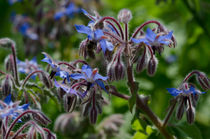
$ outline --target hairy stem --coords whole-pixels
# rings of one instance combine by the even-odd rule
[[[8,130],[7,131],[4,139],[8,139],[10,133],[13,128],[20,118],[27,114],[31,113],[36,114],[37,114],[37,112],[32,110],[28,110],[24,112],[17,117],[11,124]]]
[[[22,89],[26,83],[30,78],[31,76],[35,74],[41,72],[39,73],[43,73],[45,72],[41,70],[38,70],[34,71],[27,76],[23,82],[21,86]]]
[[[173,136],[169,134],[165,127],[163,126],[162,122],[152,111],[147,104],[145,104],[143,100],[137,95],[136,99],[136,103],[137,107],[138,108],[144,111],[149,118],[159,130],[162,135],[167,139],[173,139]],[[137,86],[135,85],[137,85],[135,81],[134,80],[132,66],[130,63],[129,59],[128,58],[130,57],[127,57],[127,74],[129,86],[131,94],[134,95],[136,90],[135,89],[139,87]]]
[[[156,25],[161,26],[160,22],[159,22],[155,20],[150,20],[152,21],[148,21],[139,26],[133,34],[131,38],[131,39],[136,37],[136,35],[140,32],[142,28],[151,23],[158,24]]]
[[[19,79],[18,75],[17,66],[16,55],[15,44],[12,44],[11,47],[13,55],[14,67],[14,71],[15,81],[18,86],[19,84]]]
[[[111,17],[104,17],[98,22],[102,22],[106,20],[110,20],[114,22],[118,27],[119,28],[122,40],[124,40],[124,37],[123,30],[120,24],[115,18]]]
[[[177,103],[177,99],[175,99],[175,101],[170,108],[170,110],[166,116],[163,124],[163,127],[166,127],[169,120],[174,110]]]
[[[115,35],[109,32],[104,31],[103,33],[106,35],[107,35],[115,39],[119,42],[123,44],[125,43],[122,39]]]

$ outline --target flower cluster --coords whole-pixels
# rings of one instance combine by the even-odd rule
[[[79,60],[72,63],[60,62],[55,62],[48,54],[44,53],[45,57],[42,61],[48,63],[52,69],[50,76],[51,80],[54,76],[58,76],[62,78],[62,82],[56,81],[56,78],[54,82],[56,88],[58,88],[59,95],[64,101],[64,106],[65,110],[70,112],[73,111],[78,101],[76,100],[80,99],[82,103],[81,103],[84,107],[84,115],[85,115],[89,114],[91,123],[95,123],[97,119],[97,115],[102,112],[101,105],[101,101],[103,101],[103,99],[100,92],[103,90],[108,93],[105,87],[104,82],[109,78],[103,76],[98,73],[98,69],[93,69],[88,65],[87,65],[85,61]],[[82,63],[83,65],[81,69],[76,68],[76,63]],[[62,64],[68,66],[66,67],[62,66]]]
[[[181,120],[185,111],[186,111],[186,114],[188,123],[192,124],[194,122],[195,118],[195,109],[200,95],[205,93],[206,92],[202,92],[196,88],[193,84],[188,82],[188,80],[191,76],[195,74],[197,79],[201,79],[197,81],[203,89],[204,88],[206,90],[210,89],[210,85],[209,80],[205,74],[201,72],[197,71],[193,71],[188,75],[186,77],[182,84],[181,84],[179,88],[169,88],[167,89],[170,94],[175,97],[176,102],[178,102],[177,113],[176,111],[176,116],[178,120]],[[202,86],[205,85],[205,88]],[[203,83],[205,84],[202,84]]]

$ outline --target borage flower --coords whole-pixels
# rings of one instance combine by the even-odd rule
[[[176,118],[179,120],[181,120],[185,111],[186,111],[187,122],[191,124],[194,122],[195,118],[195,108],[200,95],[205,93],[198,90],[193,86],[195,85],[189,84],[185,82],[186,83],[183,83],[181,87],[177,89],[175,88],[167,88],[168,92],[173,96],[175,97],[178,103],[177,111],[176,114]]]
[[[109,78],[107,77],[102,76],[98,73],[98,69],[94,69],[92,70],[90,66],[86,65],[83,65],[82,68],[82,73],[75,73],[70,75],[70,77],[74,79],[75,80],[83,80],[85,81],[83,82],[88,84],[87,89],[87,91],[92,87],[97,84],[98,85],[105,91],[107,92],[106,88],[105,90],[105,86],[103,82],[104,81],[105,81]]]
[[[51,80],[54,76],[58,76],[64,79],[67,79],[68,82],[70,82],[70,78],[69,78],[70,76],[68,72],[69,71],[62,70],[56,62],[54,61],[53,60],[47,53],[43,52],[44,56],[46,57],[40,61],[45,62],[47,63],[51,66],[52,70],[50,74],[50,76]]]
[[[39,68],[35,57],[33,59],[29,61],[27,60],[24,61],[26,62],[22,61],[21,61],[17,59],[17,63],[18,69],[19,72],[25,74],[29,74],[36,70],[40,69]],[[33,79],[35,79],[36,75],[37,74],[35,74],[30,77]]]
[[[88,40],[98,43],[96,42],[99,42],[101,48],[105,55],[106,50],[108,49],[109,51],[113,51],[114,47],[112,43],[106,40],[106,38],[102,30],[98,29],[94,30],[90,28],[92,27],[81,25],[75,25],[76,29],[79,33],[87,34],[88,36]]]
[[[63,17],[68,16],[70,18],[72,18],[75,13],[79,13],[80,12],[80,8],[76,7],[74,3],[69,3],[68,6],[64,7],[61,7],[63,8],[59,11],[55,13],[54,18],[55,20],[59,20]]]
[[[136,43],[143,43],[152,47],[154,54],[156,50],[157,52],[158,50],[159,54],[163,51],[163,48],[164,50],[163,45],[165,45],[169,46],[172,42],[171,38],[172,40],[172,37],[173,31],[172,31],[165,35],[157,34],[156,34],[149,28],[147,28],[146,32],[146,36],[145,34],[144,38],[137,39],[133,38],[132,39],[133,42]]]
[[[0,118],[3,119],[7,117],[14,119],[16,119],[18,115],[19,115],[24,112],[24,111],[28,109],[29,105],[30,104],[24,104],[20,106],[19,107],[20,101],[17,101],[13,103],[11,99],[11,94],[7,96],[4,100],[5,101],[1,101],[0,99]],[[21,122],[21,120],[18,121]]]

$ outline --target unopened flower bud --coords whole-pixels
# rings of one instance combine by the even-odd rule
[[[194,122],[195,118],[195,108],[191,105],[187,107],[189,108],[186,109],[186,113],[187,121],[190,125],[191,124]]]
[[[66,94],[64,97],[64,108],[66,112],[72,112],[74,109],[76,105],[77,100],[77,96],[75,95],[70,94]]]
[[[56,119],[54,127],[54,130],[58,132],[58,131],[65,135],[74,135],[79,132],[81,128],[80,125],[79,113],[77,112],[71,112],[73,113],[68,113],[62,114]],[[70,131],[72,132],[69,132]]]
[[[157,58],[153,55],[152,59],[151,57],[148,64],[148,73],[151,77],[152,76],[155,74],[157,67],[158,62]]]
[[[120,80],[124,78],[125,74],[125,67],[123,61],[122,63],[121,53],[117,53],[113,58],[113,59],[110,63],[107,68],[107,72],[108,76],[111,81],[116,80]]]
[[[197,77],[197,80],[203,89],[206,90],[210,89],[210,82],[208,78],[204,73],[200,72],[196,77]]]
[[[83,110],[82,114],[85,118],[87,116],[90,110],[91,106],[91,102],[90,101],[88,102],[83,106]]]
[[[195,108],[196,106],[199,98],[199,94],[197,93],[193,94],[191,94],[191,97],[190,95],[192,103]]]
[[[92,107],[90,110],[89,116],[90,122],[91,124],[95,124],[97,120],[98,112],[96,108],[97,107]]]
[[[47,74],[42,72],[41,75],[41,79],[44,84],[47,88],[52,88],[52,82],[49,78]]]
[[[11,45],[14,45],[15,47],[15,42],[12,40],[8,38],[3,38],[1,39],[0,40],[0,46],[6,48],[11,48]]]
[[[120,10],[120,12],[118,14],[118,18],[119,22],[121,22],[127,24],[132,18],[132,14],[130,10],[126,9],[124,9]]]
[[[63,96],[67,93],[61,88],[59,88],[58,91],[58,95],[60,99],[63,99]]]
[[[88,39],[83,40],[80,44],[79,51],[79,55],[84,57],[86,60],[87,56],[87,53],[86,48],[88,44]]]
[[[176,114],[176,118],[179,120],[181,120],[183,116],[185,109],[185,101],[186,101],[185,97],[181,96],[179,102],[179,104],[177,108]]]
[[[9,96],[7,95],[11,94],[12,86],[12,82],[9,75],[6,75],[6,77],[2,84],[2,92],[4,97]]]
[[[13,70],[14,63],[13,65],[14,61],[13,63],[13,57],[14,56],[10,55],[7,57],[6,58],[4,62],[6,70],[6,71],[10,72],[14,71]]]
[[[148,62],[146,56],[146,49],[145,47],[143,54],[138,58],[136,68],[136,72],[140,72],[144,70],[143,69],[147,66]]]
[[[42,113],[43,112],[37,111],[35,115],[35,113],[32,114],[34,120],[40,123],[40,124],[47,125],[52,121]]]

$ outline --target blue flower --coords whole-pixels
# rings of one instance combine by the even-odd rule
[[[68,82],[70,82],[70,76],[68,72],[64,70],[61,69],[52,59],[48,54],[43,52],[43,53],[45,57],[45,58],[40,61],[48,63],[52,68],[52,71],[50,77],[51,75],[51,78],[55,75],[60,77],[64,79],[67,79]]]
[[[8,0],[9,4],[12,5],[17,2],[22,2],[22,0]]]
[[[104,81],[105,81],[109,78],[107,77],[101,76],[98,72],[98,71],[99,70],[95,69],[92,70],[90,66],[86,65],[83,65],[82,68],[82,73],[75,73],[70,75],[70,77],[74,79],[75,80],[83,79],[84,80],[88,82],[89,83],[91,83],[90,87],[92,87],[96,84],[98,84],[103,90],[107,92],[106,88],[105,90],[105,86],[103,82]]]
[[[103,31],[99,29],[93,30],[88,26],[80,25],[75,25],[76,29],[79,33],[87,34],[88,35],[88,39],[92,41],[96,41],[99,42],[103,52],[105,53],[108,48],[109,51],[113,51],[114,47],[112,43],[107,41],[106,41]]]
[[[24,112],[24,111],[28,109],[29,105],[30,104],[24,104],[20,106],[19,105],[20,101],[15,102],[13,103],[11,99],[11,94],[7,96],[4,100],[4,102],[0,100],[0,118],[3,119],[7,117],[9,117],[13,119],[16,119],[18,116],[19,115]],[[18,121],[21,122],[21,120]]]
[[[149,28],[147,28],[145,38],[137,39],[132,38],[132,41],[135,43],[144,43],[150,46],[156,46],[169,45],[171,43],[171,39],[172,37],[173,31],[170,32],[166,35],[164,35],[160,36],[156,34]]]
[[[193,87],[194,86],[190,86],[190,88],[188,89],[181,89],[171,88],[167,88],[168,92],[173,96],[183,95],[196,94],[203,94],[206,92],[201,92]]]
[[[24,62],[17,59],[17,63],[18,69],[19,72],[25,74],[29,74],[34,71],[39,69],[36,59],[36,57],[33,58],[33,59],[29,61],[27,60]],[[30,77],[33,79],[35,79],[36,75],[37,74],[35,74]]]
[[[81,10],[77,7],[76,7],[74,3],[70,3],[67,7],[63,7],[63,9],[62,10],[55,13],[54,18],[56,20],[60,20],[62,17],[67,16],[70,18],[72,18],[75,13],[79,13],[80,11]]]

